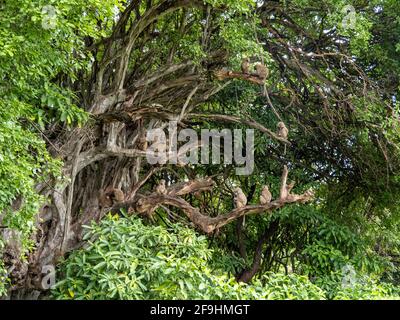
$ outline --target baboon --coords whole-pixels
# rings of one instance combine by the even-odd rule
[[[248,58],[244,58],[242,61],[241,65],[241,69],[242,73],[247,74],[249,74],[250,66],[250,59]]]
[[[263,81],[265,81],[268,77],[269,73],[269,69],[264,64],[260,63],[258,65],[257,63],[255,67],[256,71],[255,75]]]
[[[246,206],[247,202],[247,200],[246,196],[242,190],[242,189],[238,187],[234,189],[234,200],[235,206],[236,208],[240,208]]]
[[[166,186],[166,181],[163,179],[161,179],[159,183],[156,187],[155,190],[158,194],[162,194],[163,195],[167,193]]]
[[[272,198],[272,194],[271,193],[269,190],[268,186],[264,186],[261,192],[260,197],[260,204],[264,205],[271,202]]]
[[[288,134],[289,132],[286,126],[283,122],[279,122],[277,126],[277,134],[278,136],[283,138],[286,139],[288,138]]]
[[[125,196],[121,189],[114,188],[110,186],[105,189],[105,191],[101,191],[100,194],[99,199],[99,203],[102,208],[111,207],[116,204],[119,203],[123,202],[125,200]]]

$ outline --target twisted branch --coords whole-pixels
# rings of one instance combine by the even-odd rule
[[[300,195],[290,193],[295,183],[286,184],[288,173],[287,167],[285,165],[282,176],[282,183],[280,195],[278,199],[264,205],[249,205],[235,209],[225,214],[214,217],[207,216],[201,213],[199,209],[194,207],[185,200],[180,197],[190,193],[207,191],[211,190],[215,183],[211,179],[201,180],[194,180],[173,186],[168,189],[166,194],[153,193],[145,196],[141,195],[136,196],[135,199],[121,203],[113,207],[112,211],[116,212],[123,208],[131,213],[135,213],[147,216],[151,216],[157,208],[163,205],[169,205],[181,209],[190,221],[205,233],[209,234],[231,222],[241,217],[252,214],[259,214],[276,210],[283,207],[288,204],[297,203],[304,203],[313,200],[313,192],[309,190]]]

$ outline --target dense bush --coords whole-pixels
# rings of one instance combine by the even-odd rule
[[[293,275],[286,277],[282,275],[272,274],[257,280],[255,285],[238,284],[233,277],[229,277],[223,270],[213,268],[219,261],[211,261],[212,256],[217,257],[222,255],[213,255],[213,250],[208,248],[208,243],[205,237],[196,235],[194,231],[181,225],[176,225],[169,227],[155,226],[146,226],[137,218],[120,219],[116,216],[110,217],[99,225],[93,225],[86,237],[92,239],[87,248],[73,253],[61,266],[59,276],[66,277],[58,283],[53,295],[59,299],[249,299],[269,298],[274,299],[297,299],[324,298],[322,291],[312,284],[304,277]]]
[[[195,231],[179,224],[168,226],[159,226],[145,225],[138,217],[121,218],[117,215],[113,216],[109,215],[101,224],[93,224],[86,235],[87,247],[73,253],[62,264],[58,273],[59,281],[51,294],[57,299],[325,299],[329,294],[318,286],[310,281],[307,276],[269,272],[257,278],[250,284],[237,283],[235,279],[223,270],[232,269],[232,265],[241,266],[242,262],[234,257],[227,258],[227,254],[217,249],[209,248],[209,244],[205,237],[197,235]],[[352,288],[340,288],[340,279],[331,280],[320,278],[316,283],[323,287],[329,284],[337,288],[336,296],[329,295],[335,299],[355,299],[359,298],[376,299],[393,297],[397,294],[394,287],[387,285],[379,285],[371,280],[356,283]]]

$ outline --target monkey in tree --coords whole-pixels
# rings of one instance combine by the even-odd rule
[[[146,151],[148,147],[148,143],[146,139],[145,132],[142,132],[138,138],[137,143],[137,148],[142,151]]]
[[[125,200],[125,196],[122,190],[114,188],[111,194],[111,200],[113,201],[113,205],[117,203],[120,203],[124,201]]]
[[[260,197],[260,204],[263,205],[270,203],[272,199],[272,195],[270,191],[269,190],[268,186],[264,186],[261,192]]]
[[[280,137],[285,138],[283,139],[287,140],[289,131],[284,123],[282,121],[278,123],[277,128],[277,135]],[[286,153],[286,144],[284,147],[284,156]]]
[[[234,203],[236,208],[241,208],[247,205],[247,198],[241,188],[237,187],[234,190]],[[245,224],[245,216],[243,216],[243,221],[242,223],[244,228]]]
[[[277,134],[278,136],[283,138],[287,140],[289,131],[284,123],[285,122],[279,122],[277,126]]]
[[[107,208],[112,206],[112,201],[110,197],[106,192],[102,191],[100,191],[99,199],[99,203],[101,208]]]
[[[123,202],[125,200],[125,196],[121,189],[114,188],[110,186],[106,188],[104,192],[100,192],[99,203],[102,208],[111,207],[116,204],[119,203]]]
[[[269,73],[269,71],[268,67],[261,63],[259,63],[255,65],[255,71],[256,71],[254,75],[255,75],[264,82],[268,77]]]
[[[244,58],[242,61],[241,65],[241,69],[242,73],[247,74],[249,74],[250,68],[250,59],[248,58]]]
[[[241,208],[247,205],[247,200],[246,196],[242,190],[242,189],[238,187],[234,189],[234,199],[235,207],[237,208]]]
[[[167,192],[166,185],[166,181],[163,179],[161,179],[159,183],[156,187],[155,190],[158,194],[165,195]]]
[[[259,63],[255,65],[255,73],[251,74],[259,78],[262,82],[262,96],[266,97],[268,95],[267,91],[266,84],[265,82],[269,75],[269,70],[267,66],[266,67],[263,63]]]
[[[146,137],[146,130],[144,126],[144,122],[141,118],[138,122],[138,127],[139,135],[137,141],[137,148],[142,151],[146,151],[148,147],[148,143]]]

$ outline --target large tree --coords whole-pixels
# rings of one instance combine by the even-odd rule
[[[311,192],[292,193],[293,184],[288,183],[288,167],[302,170],[302,185],[318,180],[334,188],[340,180],[343,206],[356,199],[356,192],[367,198],[373,196],[376,206],[385,201],[382,190],[388,187],[394,196],[398,189],[398,120],[396,111],[399,80],[397,72],[386,75],[382,71],[390,65],[395,70],[400,68],[391,45],[399,41],[386,33],[388,26],[400,27],[393,19],[400,10],[394,1],[354,1],[356,24],[347,28],[341,22],[347,18],[343,1],[228,1],[163,0],[157,1],[61,1],[43,11],[44,1],[24,1],[15,4],[10,1],[0,1],[2,49],[0,53],[2,104],[0,132],[11,143],[2,142],[1,182],[8,188],[0,192],[1,221],[5,237],[13,229],[19,229],[26,246],[32,246],[26,263],[9,250],[3,255],[6,268],[13,266],[12,277],[13,288],[23,295],[34,289],[41,289],[42,266],[57,262],[69,252],[82,245],[83,225],[99,220],[109,211],[123,210],[150,218],[160,205],[181,213],[201,232],[211,234],[230,222],[237,220],[238,249],[244,258],[246,254],[242,240],[243,217],[273,211],[291,203],[311,200]],[[260,131],[256,152],[257,174],[281,176],[281,187],[275,201],[265,205],[250,205],[237,209],[215,205],[216,194],[229,199],[231,194],[225,182],[248,183],[235,175],[232,167],[193,168],[170,165],[152,166],[145,161],[147,151],[140,146],[142,136],[150,129],[165,127],[169,121],[177,121],[179,128],[209,126],[250,127]],[[238,280],[249,281],[259,269],[264,245],[279,228],[279,222],[266,225],[261,224],[251,266],[238,275]],[[242,57],[251,57],[251,62],[261,62],[269,67],[270,75],[265,85],[258,77],[239,72]],[[111,207],[100,206],[99,197],[110,186],[122,189],[126,200]],[[277,121],[284,121],[290,128],[290,142],[275,134]],[[160,177],[166,178],[170,185],[165,195],[151,191]],[[257,186],[243,187],[251,200]],[[372,45],[371,53],[363,51]],[[212,194],[201,198],[201,192]]]

